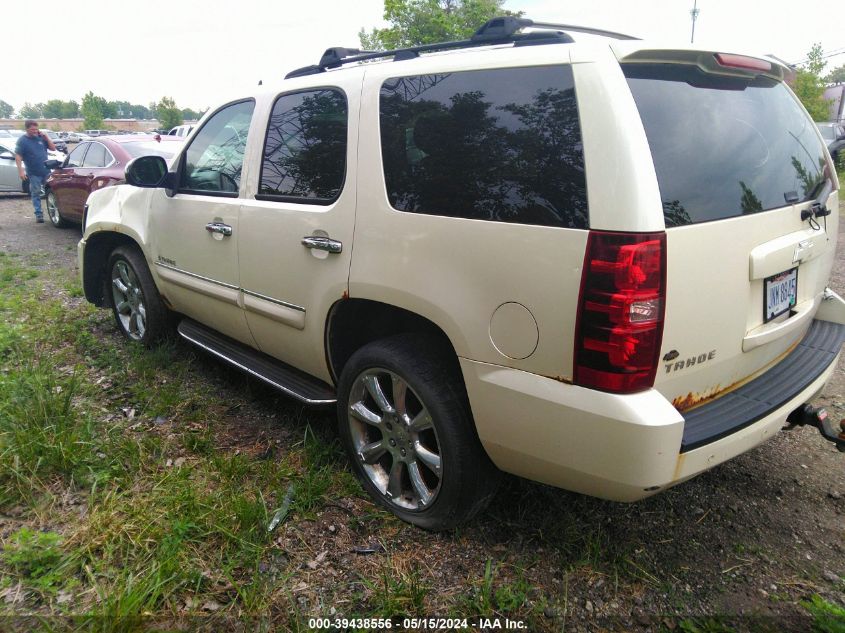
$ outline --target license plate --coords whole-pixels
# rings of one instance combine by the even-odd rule
[[[797,298],[797,284],[798,268],[793,269],[765,279],[764,291],[765,301],[764,322],[768,322],[786,312],[795,306]]]

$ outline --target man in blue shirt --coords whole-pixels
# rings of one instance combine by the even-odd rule
[[[55,151],[55,146],[47,135],[40,133],[37,122],[33,120],[25,120],[26,134],[18,138],[15,150],[15,156],[20,178],[24,180],[29,180],[30,192],[35,214],[36,222],[40,224],[44,222],[41,206],[41,195],[44,182],[49,174],[49,170],[44,166],[48,158],[47,148]]]

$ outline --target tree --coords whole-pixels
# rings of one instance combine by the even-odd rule
[[[104,109],[106,105],[106,100],[93,94],[90,90],[84,95],[80,111],[84,121],[83,125],[85,129],[99,129],[103,127],[104,121]]]
[[[11,118],[14,112],[14,107],[10,104],[0,99],[0,118]]]
[[[829,117],[830,100],[824,99],[825,84],[821,77],[821,73],[826,63],[823,58],[823,50],[820,44],[816,42],[811,49],[807,56],[808,59],[803,68],[799,68],[796,73],[793,89],[811,116],[815,121],[826,121]]]
[[[845,64],[832,70],[825,78],[825,83],[830,84],[845,83]]]
[[[198,120],[201,116],[201,114],[189,108],[180,110],[185,120]]]
[[[42,111],[44,118],[62,118],[63,108],[63,104],[62,100],[52,99],[46,102]]]
[[[486,21],[499,15],[522,15],[501,9],[505,0],[385,0],[383,18],[392,25],[384,29],[374,29],[369,33],[361,29],[359,36],[362,47],[368,50],[388,50],[423,44],[454,40],[466,39]]]
[[[75,118],[79,116],[80,108],[79,103],[74,100],[69,100],[71,101],[62,102],[62,118]]]
[[[21,107],[20,112],[21,116],[26,119],[40,119],[42,116],[42,111],[38,104],[34,105],[28,102],[27,102]]]
[[[162,128],[167,129],[180,125],[184,122],[182,112],[177,106],[173,98],[164,96],[159,102],[156,107],[157,117]]]

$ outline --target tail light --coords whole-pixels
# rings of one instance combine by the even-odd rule
[[[716,62],[721,66],[728,68],[735,68],[744,70],[764,72],[770,72],[772,68],[772,64],[770,62],[756,58],[740,55],[717,53],[715,56]]]
[[[590,231],[582,276],[576,331],[574,381],[576,385],[617,393],[630,393],[650,388],[654,382],[662,339],[666,288],[666,233],[618,233]]]

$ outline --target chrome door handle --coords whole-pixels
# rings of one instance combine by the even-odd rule
[[[205,227],[208,232],[214,233],[218,233],[224,236],[232,236],[233,230],[231,226],[218,222],[213,222],[211,223],[207,223]]]
[[[301,239],[301,244],[311,249],[323,250],[328,252],[337,254],[342,252],[342,242],[326,237],[318,236],[307,236]]]

